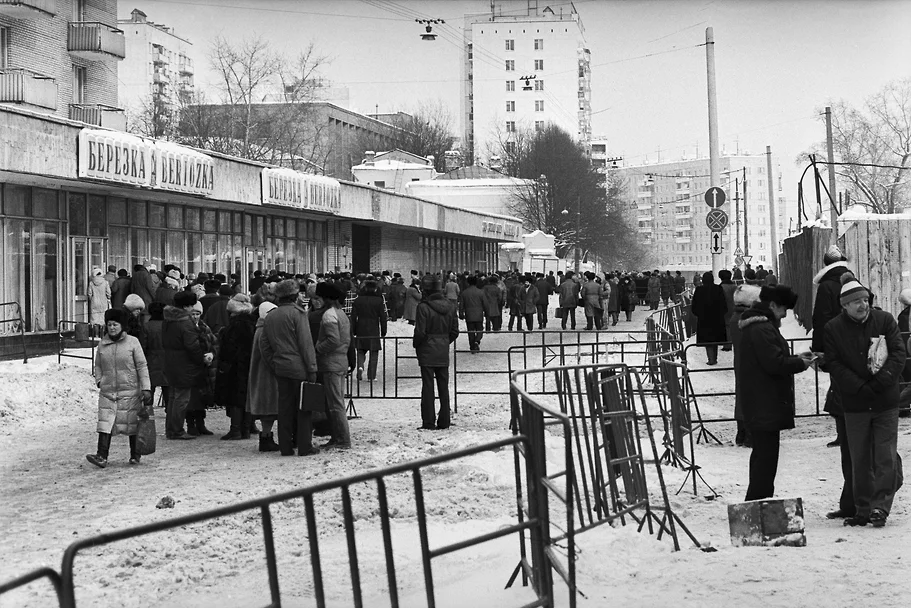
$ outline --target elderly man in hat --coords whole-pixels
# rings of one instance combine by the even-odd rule
[[[795,402],[793,376],[807,369],[814,356],[809,352],[792,356],[787,342],[780,333],[781,320],[787,316],[787,311],[796,305],[797,295],[790,287],[781,285],[773,287],[763,287],[760,292],[759,301],[744,312],[739,323],[740,335],[740,361],[736,371],[744,422],[752,437],[752,451],[750,459],[749,484],[745,500],[754,500],[773,497],[779,458],[780,431],[794,428]]]
[[[320,316],[316,345],[315,345],[317,364],[326,396],[327,415],[331,426],[331,438],[323,447],[329,449],[339,449],[346,450],[351,447],[350,433],[344,399],[345,393],[345,377],[349,369],[350,363],[348,356],[352,337],[351,324],[341,305],[345,295],[336,285],[329,283],[319,283],[316,288],[316,294],[325,302]]]
[[[278,445],[283,456],[292,456],[296,444],[300,457],[320,452],[312,444],[312,414],[308,411],[299,411],[300,382],[305,381],[316,382],[317,360],[309,324],[307,312],[299,302],[300,286],[295,279],[286,279],[276,285],[273,292],[279,306],[266,317],[263,329],[262,357],[272,369],[277,379],[278,397]],[[298,416],[303,416],[302,424],[298,427]],[[296,436],[299,427],[302,435]]]
[[[840,303],[843,311],[824,327],[825,361],[840,396],[853,475],[854,515],[845,518],[845,525],[864,526],[869,523],[876,527],[884,526],[892,505],[894,494],[902,482],[901,460],[897,453],[899,387],[898,383],[906,358],[906,352],[895,320],[890,313],[870,307],[870,292],[850,273],[841,274]]]

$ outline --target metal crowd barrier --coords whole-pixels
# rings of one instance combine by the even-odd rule
[[[100,340],[100,335],[93,325],[83,322],[62,320],[57,323],[58,343],[58,365],[63,357],[82,359],[92,360],[92,372],[94,368],[95,349]],[[89,356],[77,354],[80,349],[90,348]]]
[[[16,301],[0,303],[0,310],[4,311],[0,320],[0,327],[8,323],[13,325],[12,330],[13,333],[18,333],[21,341],[23,357],[23,363],[28,363],[28,357],[25,339],[25,325],[22,318],[21,305]],[[5,312],[9,308],[13,308],[13,312],[9,313]]]
[[[326,582],[323,577],[319,543],[320,527],[315,512],[314,497],[335,490],[341,490],[342,511],[350,571],[351,591],[355,606],[364,606],[364,599],[355,532],[355,518],[350,487],[369,482],[375,482],[386,573],[388,601],[393,608],[400,606],[400,590],[408,588],[409,581],[402,581],[396,570],[386,478],[409,473],[412,478],[426,605],[431,608],[436,605],[435,583],[432,565],[434,559],[493,540],[515,534],[530,534],[535,538],[547,538],[547,512],[539,513],[532,506],[517,523],[434,548],[430,547],[422,469],[511,446],[522,453],[534,455],[527,474],[531,480],[543,478],[544,452],[538,454],[541,438],[537,436],[536,445],[521,433],[508,437],[449,453],[430,457],[311,486],[201,512],[97,535],[73,542],[64,552],[60,574],[50,568],[40,568],[0,585],[0,596],[45,577],[49,578],[57,591],[58,605],[64,608],[75,608],[74,561],[84,550],[180,527],[251,511],[259,511],[268,573],[269,608],[280,608],[282,600],[273,531],[271,506],[299,499],[304,501],[306,525],[305,536],[312,568],[314,604],[319,608],[326,607]],[[552,606],[552,587],[535,570],[534,587],[538,600],[524,606]],[[142,591],[134,587],[130,591],[136,596]]]

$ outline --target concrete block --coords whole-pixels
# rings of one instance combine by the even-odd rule
[[[727,505],[731,540],[734,546],[806,546],[802,498],[765,499]]]

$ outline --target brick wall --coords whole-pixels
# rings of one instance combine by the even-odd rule
[[[67,50],[67,36],[68,24],[72,16],[72,0],[57,0],[57,14],[52,17],[43,17],[33,20],[16,20],[0,17],[0,26],[11,28],[8,55],[8,67],[15,69],[27,69],[55,78],[58,88],[58,100],[55,115],[68,118],[69,105],[73,98],[72,65],[86,67],[86,96],[85,103],[117,106],[117,80],[118,60],[113,58],[100,61],[87,61],[71,56]],[[117,0],[88,0],[84,20],[101,22],[116,27]]]
[[[407,277],[411,269],[420,269],[421,263],[421,255],[418,236],[415,232],[388,226],[383,226],[376,229],[379,236],[379,245],[375,249],[371,246],[374,252],[371,258],[371,267],[380,270],[388,270],[392,272],[398,272]]]

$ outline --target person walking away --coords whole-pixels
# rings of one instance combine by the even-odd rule
[[[367,381],[372,382],[376,379],[379,353],[382,349],[382,342],[381,337],[386,337],[388,317],[382,297],[378,291],[376,281],[367,280],[359,297],[353,302],[350,325],[356,338],[357,360],[357,381],[363,380],[364,367],[369,352],[369,362],[367,368]],[[350,320],[346,316],[345,323]]]
[[[632,278],[627,275],[621,279],[619,287],[619,302],[620,308],[625,314],[625,319],[628,323],[632,321],[632,314],[635,309],[637,299],[636,290],[636,285]]]
[[[486,331],[500,331],[502,327],[502,312],[505,301],[503,297],[503,293],[499,285],[499,278],[497,274],[492,274],[487,278],[487,283],[482,289],[486,300],[485,327]]]
[[[659,280],[661,298],[665,307],[667,307],[673,294],[674,284],[674,280],[670,273],[670,270],[666,270],[664,274],[660,275]]]
[[[719,270],[720,285],[724,293],[727,310],[724,317],[725,327],[728,328],[727,337],[728,342],[732,341],[730,327],[730,322],[734,312],[734,293],[738,287],[732,282],[732,275],[730,271],[726,269]],[[723,345],[721,351],[728,351],[732,350],[732,345],[728,343]]]
[[[452,275],[446,281],[444,288],[444,295],[457,310],[458,306],[461,289],[458,283]]]
[[[151,387],[146,360],[138,340],[124,332],[125,313],[120,309],[109,309],[103,315],[105,334],[97,348],[93,373],[99,390],[97,430],[98,440],[96,453],[86,455],[87,461],[101,469],[107,466],[112,436],[122,434],[129,436],[130,456],[129,463],[135,465],[140,463],[140,455],[137,449],[138,422],[140,417],[148,418],[152,399]]]
[[[397,272],[392,280],[387,292],[390,321],[394,322],[403,317],[403,309],[405,293],[405,288]]]
[[[523,278],[522,291],[522,300],[518,302],[518,306],[520,314],[519,329],[521,332],[521,323],[523,317],[525,319],[526,331],[532,331],[534,326],[534,321],[538,303],[541,299],[533,277],[530,273],[526,273]]]
[[[554,288],[549,280],[545,277],[543,273],[537,273],[536,276],[535,286],[539,294],[539,299],[536,308],[538,325],[538,329],[545,329],[547,325],[548,319],[547,315],[549,303],[549,298],[554,292]]]
[[[712,272],[705,272],[702,277],[703,284],[695,290],[691,304],[691,311],[697,318],[697,343],[705,346],[708,365],[717,365],[718,343],[727,342],[725,322],[727,307],[725,295],[721,286],[715,284]]]
[[[169,392],[167,379],[164,370],[166,356],[162,340],[164,305],[153,302],[149,308],[150,319],[146,324],[146,339],[143,349],[146,359],[153,398],[157,388],[161,387],[161,402],[167,404]],[[142,300],[136,297],[141,305]]]
[[[559,298],[559,304],[562,314],[561,328],[565,330],[567,326],[569,320],[572,330],[576,330],[576,310],[579,300],[579,284],[573,279],[574,271],[568,271],[564,276],[564,280],[558,288]]]
[[[267,341],[263,329],[266,317],[278,307],[270,301],[261,302],[255,312],[256,324],[250,362],[250,369],[248,377],[248,389],[246,399],[246,410],[254,420],[259,419],[263,425],[259,435],[258,452],[271,452],[281,450],[274,439],[272,430],[278,416],[278,381],[272,369],[265,359],[263,353],[263,344]]]
[[[101,268],[96,267],[92,269],[91,277],[88,288],[88,292],[90,311],[90,323],[100,327],[105,325],[105,311],[111,308],[111,285],[104,277]]]
[[[682,274],[682,272],[678,270],[673,278],[674,300],[676,302],[680,302],[682,294],[686,288],[686,278]]]
[[[814,276],[813,281],[817,287],[812,316],[812,331],[811,350],[817,353],[823,353],[825,347],[824,334],[826,324],[840,314],[842,310],[840,302],[841,276],[849,271],[846,259],[838,247],[833,244],[823,256],[824,267]],[[830,375],[830,387],[826,395],[824,410],[835,419],[836,431],[836,438],[827,444],[827,448],[845,446],[841,454],[842,466],[845,473],[845,489],[849,488],[852,484],[849,477],[851,468],[844,428],[840,398]],[[853,505],[853,498],[845,496],[846,505]],[[821,366],[824,372],[829,370],[823,359]]]
[[[246,410],[248,383],[256,325],[256,320],[252,314],[254,309],[248,296],[240,292],[228,300],[226,307],[229,318],[227,325],[221,333],[215,389],[215,401],[225,407],[226,414],[230,420],[230,428],[228,433],[221,437],[222,440],[234,440],[249,439],[251,435],[252,417]]]
[[[334,285],[323,283],[317,288],[326,306],[321,318],[315,346],[317,364],[326,396],[326,412],[331,426],[331,439],[321,447],[328,449],[350,450],[351,440],[345,404],[345,377],[349,369],[348,355],[352,334],[351,323],[342,309],[343,292]],[[383,314],[383,331],[385,334],[385,311],[383,310],[381,297],[378,297],[380,309]],[[354,301],[354,310],[363,298],[363,296]],[[358,363],[362,366],[361,351],[358,350]],[[376,291],[375,282],[367,281],[368,291],[370,282],[375,284],[371,288]],[[371,350],[371,362],[377,353]]]
[[[621,309],[621,295],[620,283],[616,274],[606,273],[601,295],[603,304],[609,318],[612,326],[616,326],[619,321],[619,313]]]
[[[522,331],[522,324],[524,304],[526,293],[525,283],[512,275],[507,281],[508,289],[506,299],[510,314],[508,326],[508,331],[513,331],[515,322],[518,324],[517,331]]]
[[[895,320],[890,313],[872,308],[870,293],[850,272],[841,275],[840,303],[844,311],[825,325],[825,363],[839,394],[844,415],[845,434],[851,459],[853,482],[854,514],[845,518],[845,526],[864,526],[870,522],[875,528],[884,526],[890,513],[895,493],[902,486],[903,477],[901,460],[897,452],[899,388],[898,383],[906,358],[905,348]],[[834,516],[848,515],[835,512]]]
[[[741,357],[738,382],[742,389],[745,423],[752,436],[752,448],[749,467],[749,483],[745,501],[771,498],[774,494],[774,485],[779,459],[780,431],[794,428],[795,406],[793,376],[807,369],[814,356],[809,352],[791,356],[787,342],[780,333],[780,323],[797,303],[797,294],[785,285],[761,288],[759,302],[743,313],[739,325],[741,333]],[[710,280],[704,276],[702,290]]]
[[[277,379],[278,397],[278,442],[282,456],[292,456],[296,445],[299,457],[318,453],[319,449],[312,445],[312,414],[308,411],[299,411],[300,382],[304,381],[315,382],[317,370],[316,354],[309,326],[307,311],[299,304],[299,285],[295,279],[286,279],[277,284],[273,292],[278,301],[278,308],[269,314],[264,324],[263,357],[272,369]],[[298,427],[303,435],[298,436]],[[298,416],[303,417],[299,425]]]
[[[601,302],[601,285],[596,282],[594,273],[589,271],[584,273],[585,281],[582,285],[580,291],[580,295],[583,305],[583,309],[586,320],[586,325],[585,330],[590,331],[593,329],[601,330],[603,326],[603,310]]]
[[[459,314],[460,318],[466,321],[470,351],[473,354],[480,352],[480,344],[483,337],[484,318],[488,316],[488,301],[486,296],[477,286],[478,278],[470,274],[466,279],[467,286],[461,295]]]
[[[195,439],[195,436],[185,432],[184,422],[193,399],[198,399],[199,389],[206,381],[207,366],[214,360],[214,354],[204,350],[199,338],[198,330],[190,314],[190,310],[197,302],[195,294],[186,291],[176,293],[173,306],[166,306],[163,311],[162,344],[165,352],[164,369],[169,388],[169,399],[166,405],[166,439]]]
[[[412,279],[411,285],[406,290],[405,294],[404,317],[410,325],[415,325],[416,314],[418,305],[422,299],[422,295],[419,287],[421,282],[417,279]]]
[[[734,416],[737,426],[737,430],[734,443],[739,446],[752,447],[752,442],[749,431],[745,425],[742,407],[743,397],[743,389],[739,381],[741,354],[739,323],[743,314],[758,302],[761,290],[758,286],[746,285],[737,285],[733,296],[734,308],[727,327],[728,338],[732,344],[735,385],[735,399]]]
[[[122,308],[127,296],[131,293],[130,289],[131,281],[127,271],[124,269],[117,270],[117,277],[111,285],[111,308]]]
[[[418,307],[413,342],[421,372],[422,385],[421,404],[422,429],[446,429],[450,427],[449,370],[449,345],[455,341],[459,334],[458,321],[456,312],[440,292],[439,284],[429,277],[421,284],[426,297]],[[435,417],[434,398],[434,382],[436,382],[440,404],[439,413]]]
[[[648,289],[648,299],[650,310],[657,310],[660,303],[661,291],[661,281],[659,277],[659,272],[656,268],[649,278],[647,283]]]

